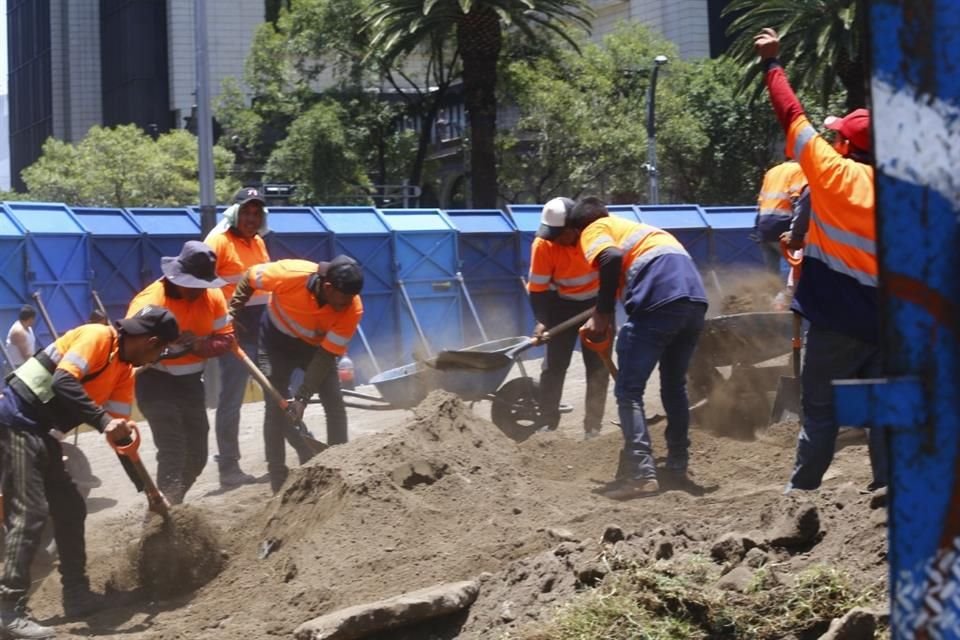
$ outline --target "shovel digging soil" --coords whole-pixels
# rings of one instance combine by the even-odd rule
[[[198,510],[188,506],[171,507],[144,466],[138,452],[141,440],[139,431],[135,425],[127,442],[110,442],[116,452],[128,460],[142,483],[151,514],[145,525],[140,543],[134,552],[131,564],[136,573],[136,585],[144,590],[150,597],[160,599],[188,593],[202,586],[219,574],[224,563],[218,532],[209,524]]]

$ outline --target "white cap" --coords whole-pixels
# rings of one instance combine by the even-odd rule
[[[541,224],[536,234],[538,237],[550,240],[555,239],[563,230],[566,224],[567,217],[573,209],[575,203],[571,199],[564,197],[558,197],[552,199],[545,204],[542,210],[540,220]]]

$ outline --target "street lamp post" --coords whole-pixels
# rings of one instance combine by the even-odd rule
[[[195,32],[196,78],[196,91],[197,111],[195,124],[198,141],[198,174],[200,186],[201,231],[205,236],[216,223],[216,212],[214,188],[214,175],[212,127],[209,92],[209,74],[206,0],[194,0]]]
[[[655,105],[655,98],[657,78],[660,67],[668,62],[668,58],[662,54],[654,57],[647,98],[647,112],[646,125],[648,140],[648,158],[646,168],[649,175],[649,198],[650,204],[659,204],[658,177],[656,150]]]

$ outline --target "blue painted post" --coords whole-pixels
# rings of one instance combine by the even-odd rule
[[[837,413],[841,424],[856,424],[888,429],[891,454],[889,549],[893,639],[960,639],[960,415],[960,147],[960,4],[954,0],[877,1],[870,4],[873,128],[877,167],[878,250],[880,260],[886,379],[857,384],[837,383]]]

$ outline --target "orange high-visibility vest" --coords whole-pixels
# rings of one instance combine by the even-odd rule
[[[586,259],[578,246],[565,246],[538,237],[534,239],[531,249],[531,264],[528,279],[528,291],[531,293],[555,290],[559,298],[576,301],[587,301],[596,298],[599,288],[599,276]]]
[[[757,230],[763,241],[776,241],[781,233],[788,230],[793,216],[793,202],[800,194],[808,181],[799,162],[787,161],[773,167],[766,172],[758,198],[758,208],[756,222]]]
[[[318,263],[305,260],[287,259],[253,267],[248,273],[250,282],[256,289],[272,292],[267,308],[268,318],[272,325],[281,332],[314,346],[318,346],[335,355],[343,355],[362,317],[363,309],[360,295],[354,296],[351,306],[343,311],[336,311],[329,305],[321,306],[308,286],[311,277],[317,274]]]
[[[877,291],[879,274],[876,253],[874,167],[842,156],[817,133],[806,117],[798,117],[790,126],[787,143],[793,150],[809,179],[811,202],[810,226],[806,238],[803,271],[796,297],[803,313],[813,322],[834,330],[875,343],[879,337]]]
[[[142,308],[149,305],[166,308],[174,315],[182,333],[191,332],[198,338],[204,338],[211,335],[233,335],[233,329],[226,302],[221,289],[204,289],[202,295],[194,301],[168,297],[165,290],[164,279],[159,279],[138,294],[131,302],[126,317],[131,317]],[[193,353],[188,353],[183,356],[154,363],[150,367],[177,376],[195,374],[203,371],[205,359]]]

